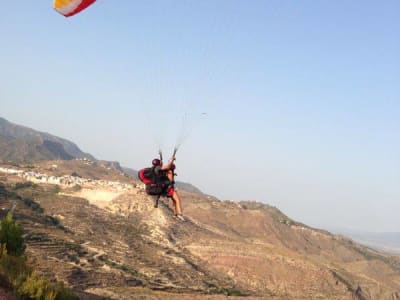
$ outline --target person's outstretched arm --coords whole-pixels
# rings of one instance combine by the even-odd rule
[[[162,170],[167,170],[171,169],[172,165],[173,165],[175,160],[176,160],[175,156],[173,157],[172,157],[168,164],[162,166],[161,169]]]

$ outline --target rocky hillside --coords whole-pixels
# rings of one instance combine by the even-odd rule
[[[227,295],[258,299],[400,299],[400,258],[364,247],[346,238],[293,221],[274,207],[254,202],[240,202],[220,201],[214,197],[181,191],[186,222],[173,219],[167,198],[162,202],[159,208],[153,208],[153,200],[144,193],[141,184],[103,166],[88,165],[81,161],[74,160],[74,166],[65,166],[58,164],[56,170],[52,169],[56,162],[50,162],[18,167],[18,172],[10,171],[12,167],[3,165],[0,174],[0,215],[4,215],[13,203],[18,203],[14,214],[24,228],[29,259],[43,273],[66,282],[74,289],[114,299],[226,299]],[[80,177],[63,175],[75,171]]]
[[[30,128],[14,124],[0,117],[0,160],[7,161],[23,160],[28,161],[48,160],[59,159],[67,160],[75,158],[86,158],[91,160],[95,160],[90,154],[82,152],[75,144],[69,141],[44,132],[40,132]]]

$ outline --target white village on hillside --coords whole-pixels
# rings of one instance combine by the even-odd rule
[[[125,191],[132,190],[138,186],[135,184],[129,184],[116,181],[98,180],[69,175],[64,175],[59,177],[38,172],[32,171],[28,171],[17,169],[5,167],[0,167],[0,172],[11,175],[14,175],[22,178],[27,181],[35,183],[43,183],[59,185],[63,187],[71,187],[76,186],[89,187],[100,187],[112,189],[118,191]],[[52,168],[57,168],[57,165],[52,165]]]

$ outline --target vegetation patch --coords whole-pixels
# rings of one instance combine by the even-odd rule
[[[24,181],[26,182],[19,182],[15,184],[14,189],[15,190],[23,189],[28,188],[32,188],[36,187],[36,183],[35,185],[34,183],[29,181]]]
[[[223,294],[227,296],[247,296],[250,295],[242,291],[236,289],[230,288],[217,288],[210,291],[210,294]]]
[[[103,256],[100,256],[99,259],[104,263],[110,267],[121,270],[135,277],[136,278],[143,280],[145,280],[148,278],[143,274],[138,272],[129,266],[112,261],[108,259]]]
[[[65,287],[63,283],[55,282],[43,276],[36,274],[32,268],[27,263],[27,258],[24,254],[25,246],[22,234],[22,229],[19,225],[13,218],[12,214],[8,214],[1,222],[0,235],[0,286],[13,291],[16,297],[20,299],[67,300],[74,300],[79,299],[71,290]]]
[[[37,299],[54,300],[58,299],[63,300],[77,300],[80,298],[75,295],[72,291],[65,287],[63,283],[57,282],[52,282],[48,279],[42,276],[37,275],[34,271],[28,275],[20,278],[21,283],[17,285],[16,292],[17,296],[23,299]]]
[[[59,185],[55,185],[53,192],[53,194],[58,194],[61,190],[60,186]]]
[[[34,188],[38,186],[30,182],[24,182],[22,183],[18,183],[13,186],[13,190],[11,192],[4,184],[0,184],[0,198],[12,200],[13,199],[17,200],[22,201],[25,206],[29,207],[33,211],[41,214],[45,213],[43,207],[37,202],[31,198],[27,197],[21,197],[16,191],[26,188]],[[67,229],[61,224],[60,220],[54,217],[46,215],[43,220],[48,224],[53,226],[61,230],[67,231]],[[54,194],[59,192],[59,186],[56,186]]]
[[[4,184],[0,183],[0,198],[7,199],[5,198],[20,200],[23,198],[17,194],[17,193],[13,191],[9,191]]]
[[[289,226],[297,225],[298,223],[283,215],[271,214],[272,219],[276,222]]]
[[[32,199],[28,198],[24,198],[23,200],[24,204],[25,205],[29,207],[34,211],[38,212],[39,213],[43,213],[44,211],[44,209],[36,202]]]

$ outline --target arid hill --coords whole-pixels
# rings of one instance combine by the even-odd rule
[[[226,299],[228,295],[256,299],[400,299],[400,258],[364,247],[346,238],[293,221],[276,208],[256,202],[224,202],[210,196],[181,191],[186,222],[173,219],[167,200],[163,201],[159,208],[154,208],[152,199],[145,194],[140,183],[104,166],[85,164],[85,161],[73,160],[71,165],[54,162],[15,166],[0,165],[4,169],[0,174],[0,215],[4,216],[13,203],[17,203],[14,215],[24,228],[28,258],[41,272],[66,283],[76,290],[114,299]],[[61,176],[73,174],[80,176],[64,177],[69,180],[54,184]],[[18,169],[19,173],[5,172],[5,168]],[[30,183],[26,172],[31,172]],[[42,174],[35,179],[34,173]]]
[[[0,160],[9,161],[15,160],[24,161],[34,161],[43,160],[62,159],[67,160],[75,158],[86,158],[94,160],[93,156],[80,150],[77,145],[65,139],[46,133],[42,132],[23,126],[12,123],[3,118],[0,117]]]

